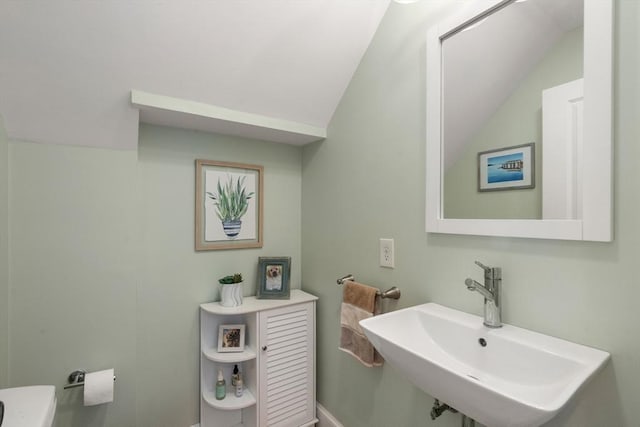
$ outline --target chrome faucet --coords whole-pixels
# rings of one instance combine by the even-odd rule
[[[469,290],[478,292],[484,296],[484,325],[491,328],[498,328],[502,326],[501,319],[501,282],[502,280],[500,267],[488,267],[477,261],[474,262],[484,270],[484,280],[485,284],[483,285],[470,278],[465,279],[465,284]]]

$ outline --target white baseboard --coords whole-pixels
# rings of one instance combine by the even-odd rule
[[[318,422],[316,427],[344,427],[329,411],[320,404],[316,402],[316,407]],[[200,427],[200,424],[195,424],[190,427]]]
[[[344,427],[327,409],[320,404],[316,402],[316,407],[317,417],[319,421],[316,427]]]

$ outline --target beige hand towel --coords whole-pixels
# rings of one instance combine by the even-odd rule
[[[341,336],[339,349],[350,354],[367,367],[380,366],[385,361],[369,341],[360,326],[359,321],[363,319],[369,318],[379,313],[380,299],[377,295],[377,289],[372,287],[355,282],[350,281],[345,283],[343,294],[343,301],[341,307]]]

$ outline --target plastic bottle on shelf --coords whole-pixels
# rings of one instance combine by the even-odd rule
[[[235,364],[233,369],[233,373],[231,377],[231,383],[232,387],[235,387],[237,381],[240,376],[238,366],[239,365]]]
[[[215,385],[215,396],[217,400],[223,400],[226,396],[226,384],[222,373],[222,369],[218,369],[218,376],[217,381]]]
[[[241,397],[243,394],[243,381],[241,377],[237,378],[235,388],[235,396],[237,397]]]

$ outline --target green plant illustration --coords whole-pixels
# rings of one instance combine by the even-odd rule
[[[254,192],[247,193],[244,184],[246,176],[238,177],[235,183],[231,176],[228,176],[228,180],[223,186],[218,179],[217,188],[217,195],[211,192],[207,192],[208,197],[212,199],[216,208],[216,213],[220,220],[224,222],[234,221],[238,221],[244,216],[248,209],[249,205],[249,200],[254,196]]]

